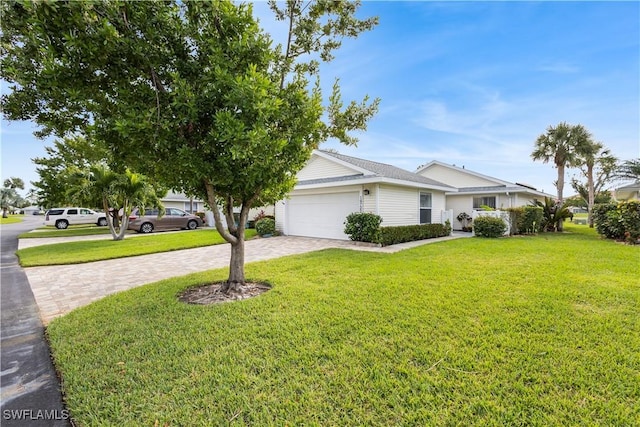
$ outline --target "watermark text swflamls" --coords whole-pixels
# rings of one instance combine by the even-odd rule
[[[67,410],[45,410],[23,409],[5,409],[2,413],[3,420],[23,420],[27,421],[46,420],[66,420],[70,418],[69,411]]]

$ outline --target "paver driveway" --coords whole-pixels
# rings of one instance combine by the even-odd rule
[[[108,295],[164,279],[217,268],[227,267],[229,263],[230,249],[228,243],[213,246],[81,264],[60,266],[32,267],[25,270],[39,308],[42,320],[45,325],[56,317]],[[349,241],[283,236],[264,239],[255,239],[245,242],[245,262],[259,261],[330,248],[341,248],[359,250],[386,252],[396,252],[405,248],[463,236],[458,235],[443,238],[386,247],[382,248],[358,245]]]

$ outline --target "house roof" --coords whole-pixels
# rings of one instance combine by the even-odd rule
[[[432,166],[437,165],[483,179],[496,183],[498,185],[492,186],[458,187],[458,193],[474,194],[487,193],[492,193],[521,192],[548,197],[553,197],[553,196],[538,190],[528,185],[519,183],[513,183],[472,171],[464,168],[434,160],[418,168],[416,174],[427,169]]]
[[[481,194],[504,193],[526,193],[541,196],[550,196],[545,193],[540,192],[530,187],[517,184],[513,185],[488,186],[470,187],[464,187],[458,188],[457,193],[446,193],[449,194]]]
[[[616,191],[623,190],[637,191],[640,190],[640,181],[635,181],[637,182],[632,183],[616,188]]]
[[[475,172],[464,168],[434,160],[424,165],[419,167],[416,171],[417,174],[426,169],[434,165],[438,165],[444,167],[461,172],[465,173],[469,175],[485,179],[496,183],[500,185],[512,185],[514,184],[500,179]]]
[[[432,179],[424,177],[392,165],[372,161],[323,150],[316,150],[314,154],[337,162],[349,167],[359,173],[352,175],[299,181],[298,185],[309,185],[336,182],[359,180],[365,179],[369,182],[384,180],[390,180],[390,183],[405,184],[418,184],[421,186],[431,187],[447,191],[455,191],[455,188],[448,185]]]

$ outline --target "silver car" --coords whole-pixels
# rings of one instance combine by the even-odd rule
[[[150,233],[156,230],[185,229],[193,230],[204,225],[204,221],[196,215],[190,214],[180,209],[174,208],[166,208],[163,216],[159,217],[159,209],[145,209],[143,216],[137,207],[129,217],[129,222],[128,229],[143,233]]]

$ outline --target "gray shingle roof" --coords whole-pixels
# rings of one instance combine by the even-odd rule
[[[499,193],[508,192],[530,192],[541,193],[536,190],[532,188],[524,186],[516,185],[509,186],[503,185],[498,186],[488,186],[468,187],[464,187],[458,188],[458,193],[483,192],[489,193],[494,192],[501,192]]]
[[[391,165],[367,160],[327,151],[319,150],[323,153],[331,156],[360,168],[371,172],[371,175],[381,177],[393,179],[402,180],[423,184],[442,187],[454,188],[449,185],[439,182]],[[310,182],[303,182],[308,184]]]

